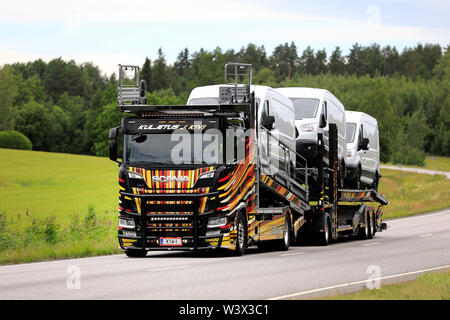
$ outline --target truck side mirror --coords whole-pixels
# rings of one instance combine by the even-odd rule
[[[275,120],[274,116],[266,116],[263,121],[263,125],[267,130],[271,131],[273,129]]]
[[[320,128],[325,128],[327,126],[327,122],[326,119],[325,114],[322,113],[320,119]]]
[[[367,138],[363,138],[363,139],[359,146],[359,150],[363,150],[365,151],[369,149],[368,147],[369,145],[369,139]]]
[[[117,162],[117,141],[118,131],[120,128],[121,127],[118,127],[110,129],[109,134],[109,156],[110,160]]]

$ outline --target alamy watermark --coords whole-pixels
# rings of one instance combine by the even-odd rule
[[[66,272],[68,275],[66,282],[66,288],[69,290],[80,290],[81,288],[81,270],[79,266],[74,265],[70,265],[69,267],[68,265]]]

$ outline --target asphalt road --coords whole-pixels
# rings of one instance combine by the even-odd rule
[[[373,240],[342,240],[327,247],[309,246],[296,246],[285,252],[262,252],[251,248],[244,257],[230,257],[223,254],[208,255],[176,252],[151,252],[144,259],[131,259],[123,255],[97,257],[5,266],[0,267],[0,299],[199,299],[302,299],[358,290],[362,287],[388,283],[413,278],[424,272],[439,271],[450,269],[450,208],[443,211],[386,222],[391,226],[388,230],[377,234]]]

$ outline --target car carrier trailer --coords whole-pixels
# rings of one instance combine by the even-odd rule
[[[254,245],[261,247],[267,244],[280,250],[287,250],[290,244],[311,235],[321,244],[325,245],[340,236],[359,235],[363,238],[369,238],[384,228],[382,221],[382,206],[389,203],[373,190],[337,190],[337,128],[330,124],[330,152],[320,168],[308,168],[306,160],[274,137],[270,129],[259,117],[254,92],[251,92],[252,65],[230,63],[225,66],[225,80],[235,79],[220,88],[220,103],[216,105],[189,105],[151,106],[146,104],[146,83],[139,80],[139,67],[119,65],[118,110],[126,115],[122,120],[121,126],[110,130],[109,137],[110,159],[119,163],[119,219],[118,238],[120,246],[129,257],[142,257],[152,250],[195,250],[226,248],[237,255],[243,255],[247,247]],[[228,130],[237,129],[247,132],[243,141],[245,153],[242,159],[226,160],[210,163],[199,162],[174,164],[170,161],[153,161],[161,158],[156,152],[165,153],[170,146],[170,137],[181,129],[200,138],[206,136],[208,130],[215,130],[226,137]],[[277,148],[287,160],[280,164],[274,164],[269,151],[274,142],[278,144]],[[123,153],[122,162],[117,160],[119,132],[123,135]],[[221,146],[221,153],[224,158],[229,143],[225,140]],[[134,73],[133,81],[126,81],[125,74],[128,70]],[[378,208],[367,206],[366,203],[379,203]],[[261,144],[266,144],[269,148],[262,152]],[[320,156],[325,157],[322,144]],[[240,79],[249,80],[244,85]]]

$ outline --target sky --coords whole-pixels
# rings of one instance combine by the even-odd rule
[[[335,47],[339,45],[345,55],[354,43],[369,45],[375,42],[381,45],[395,45],[399,50],[422,43],[440,44],[443,48],[450,44],[450,0],[343,0],[339,1],[323,0],[310,1],[264,0],[157,0],[78,0],[64,1],[46,0],[32,1],[20,0],[0,1],[0,66],[7,63],[32,61],[39,58],[48,61],[54,58],[61,57],[66,60],[74,59],[77,63],[92,62],[108,75],[117,72],[117,64],[133,64],[142,65],[146,56],[153,60],[157,57],[158,48],[162,48],[168,62],[173,63],[180,51],[187,47],[191,53],[203,49],[212,50],[218,46],[224,50],[231,49],[238,50],[249,43],[264,45],[269,56],[278,44],[294,42],[299,50],[299,56],[309,44],[315,50],[325,49],[329,55]]]

